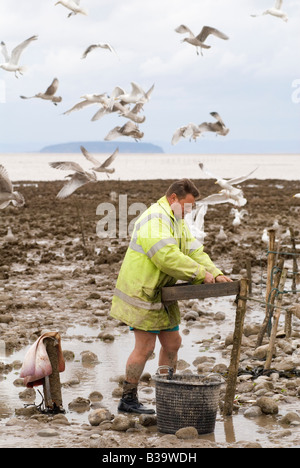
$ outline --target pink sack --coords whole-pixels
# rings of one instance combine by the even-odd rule
[[[65,369],[65,363],[61,346],[61,339],[58,332],[46,332],[38,338],[26,353],[19,377],[24,378],[24,384],[28,387],[32,387],[42,385],[45,377],[52,374],[52,368],[43,340],[46,338],[52,338],[56,340],[58,344],[57,348],[58,354],[58,362],[59,372],[63,372]]]

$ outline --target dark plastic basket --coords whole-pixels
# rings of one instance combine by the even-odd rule
[[[216,374],[203,375],[185,374],[170,374],[170,367],[169,373],[163,375],[157,372],[153,379],[155,381],[156,393],[156,402],[157,424],[159,432],[172,434],[176,433],[180,428],[192,426],[196,428],[199,434],[208,434],[214,432],[219,401],[220,387],[222,384],[222,378]],[[166,366],[161,366],[158,370]]]

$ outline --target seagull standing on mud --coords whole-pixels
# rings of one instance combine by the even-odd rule
[[[54,78],[54,79],[51,84],[44,93],[39,93],[33,96],[29,97],[24,96],[20,96],[20,98],[25,99],[39,98],[44,100],[48,100],[54,103],[54,105],[62,101],[62,97],[60,96],[55,96],[56,93],[59,85],[59,82],[57,78]]]
[[[201,55],[203,55],[202,50],[203,48],[208,49],[212,47],[206,44],[205,45],[205,41],[209,35],[213,35],[219,38],[228,41],[229,37],[217,29],[212,27],[206,26],[203,27],[200,33],[196,37],[194,34],[186,25],[181,25],[174,30],[178,33],[183,34],[189,33],[189,37],[185,38],[182,42],[187,42],[196,47],[196,52],[199,56],[199,47],[201,51]]]
[[[69,180],[63,187],[59,193],[58,192],[57,198],[62,199],[66,198],[73,194],[77,189],[91,182],[97,182],[97,177],[95,172],[90,173],[85,171],[78,163],[72,162],[54,162],[49,164],[50,166],[57,169],[64,170],[73,171],[73,174],[66,176]]]
[[[111,173],[115,172],[115,168],[109,168],[110,164],[114,161],[119,151],[119,148],[116,149],[111,156],[108,157],[102,164],[95,158],[82,146],[80,146],[80,148],[83,154],[86,158],[86,159],[90,161],[95,166],[91,169],[96,172],[102,172]]]
[[[4,166],[0,165],[0,209],[4,209],[11,203],[17,207],[21,207],[25,205],[25,200],[22,194],[18,192],[13,191],[13,186],[8,174]]]
[[[288,21],[288,17],[286,13],[281,10],[282,6],[283,0],[276,0],[273,8],[270,8],[265,11],[260,15],[250,15],[253,17],[257,17],[263,15],[267,15],[267,14],[280,18],[284,21],[286,22]]]
[[[55,5],[61,4],[68,9],[71,10],[71,13],[69,13],[68,17],[70,17],[79,13],[80,14],[82,14],[86,16],[88,15],[88,12],[84,9],[80,7],[80,0],[60,0],[55,3]]]
[[[9,72],[14,72],[17,79],[18,78],[17,71],[21,76],[26,71],[26,67],[19,65],[19,60],[22,53],[27,46],[33,41],[37,40],[39,36],[32,36],[17,46],[12,50],[11,55],[9,55],[5,43],[1,41],[1,50],[4,57],[7,62],[0,64],[0,68],[1,68]]]

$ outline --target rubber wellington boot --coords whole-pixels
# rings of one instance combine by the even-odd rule
[[[118,407],[118,411],[130,413],[149,414],[154,414],[156,410],[147,408],[139,402],[137,395],[137,387],[125,381],[124,384],[124,389],[122,398],[120,400]]]

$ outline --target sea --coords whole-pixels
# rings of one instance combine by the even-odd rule
[[[178,179],[184,178],[199,179],[211,178],[200,169],[199,163],[203,163],[208,171],[219,178],[232,178],[246,175],[255,169],[255,171],[250,178],[265,180],[270,179],[299,180],[300,187],[300,155],[294,154],[261,154],[232,155],[224,154],[220,155],[186,154],[127,154],[119,153],[111,167],[115,168],[115,172],[109,175],[110,180],[133,180]],[[70,172],[62,171],[51,167],[48,163],[62,161],[71,161],[79,163],[84,170],[91,170],[91,163],[85,159],[81,153],[75,154],[15,153],[9,154],[0,154],[0,164],[4,166],[8,172],[10,178],[13,182],[24,181],[50,181],[63,180]],[[93,155],[102,163],[110,155],[106,154]],[[102,173],[98,173],[98,180],[107,180],[108,176]]]

